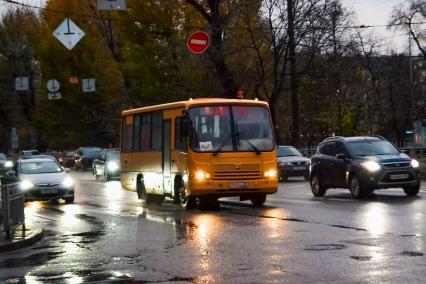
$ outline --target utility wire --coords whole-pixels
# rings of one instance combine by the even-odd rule
[[[0,1],[5,2],[9,4],[17,5],[28,8],[41,10],[47,12],[62,14],[67,15],[73,15],[78,17],[87,18],[93,18],[97,19],[100,17],[97,15],[92,15],[81,13],[69,11],[52,9],[18,2],[14,0],[0,0]],[[357,25],[337,26],[336,29],[360,29],[381,28],[387,28],[397,26],[401,26],[408,25],[405,23],[391,23],[393,24],[373,25]],[[113,18],[101,16],[105,19],[113,21],[128,21],[128,20]],[[422,21],[420,22],[414,22],[410,25],[421,25],[426,24],[426,21]],[[330,28],[326,27],[310,27],[313,29],[322,29],[326,30]],[[197,26],[188,26],[195,28],[201,28]],[[239,29],[248,29],[246,28],[236,28]]]

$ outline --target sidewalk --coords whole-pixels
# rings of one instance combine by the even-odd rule
[[[6,239],[6,234],[3,232],[0,233],[0,253],[18,249],[22,248],[26,246],[29,246],[42,239],[43,235],[43,230],[40,225],[30,223],[29,221],[26,225],[25,231],[22,231],[22,226],[18,226],[14,234],[10,240]]]

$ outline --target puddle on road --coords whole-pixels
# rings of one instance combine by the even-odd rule
[[[401,255],[414,257],[418,256],[422,256],[425,255],[421,252],[411,251],[404,251],[400,253],[402,254]]]
[[[372,257],[370,256],[350,256],[351,259],[354,259],[360,261],[368,261],[372,259]]]
[[[0,268],[15,268],[29,266],[41,265],[45,263],[58,257],[65,252],[61,251],[59,252],[47,252],[29,255],[30,256],[19,258],[13,258],[0,262]]]
[[[64,235],[61,237],[65,238],[59,242],[63,243],[68,243],[85,244],[89,244],[97,242],[104,234],[104,231],[100,230],[98,231],[93,231],[78,233],[73,234],[69,235]]]
[[[309,251],[317,251],[334,250],[338,250],[346,248],[346,246],[345,245],[337,244],[320,244],[316,245],[310,245],[305,247],[304,250]]]
[[[22,277],[10,278],[4,281],[6,283],[85,283],[89,282],[106,283],[121,283],[133,283],[135,280],[130,275],[117,272],[106,272],[92,271],[84,270],[86,271],[67,272],[63,272],[56,274],[48,273],[50,274],[41,274],[29,275]]]

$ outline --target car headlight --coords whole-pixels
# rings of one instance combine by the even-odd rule
[[[115,171],[119,169],[119,167],[117,163],[113,161],[111,161],[107,163],[107,169],[110,171]]]
[[[13,166],[13,162],[11,161],[6,161],[4,164],[5,167],[8,168],[12,168]]]
[[[74,184],[74,180],[70,177],[66,177],[62,184],[63,186],[68,188],[73,186]]]
[[[23,180],[20,184],[20,185],[22,189],[23,190],[25,191],[30,189],[35,186],[34,185],[31,181],[27,180]]]
[[[412,164],[410,165],[414,168],[418,168],[419,166],[419,162],[417,160],[413,159],[412,159],[410,164]]]
[[[275,170],[269,170],[264,172],[264,176],[267,177],[273,178],[276,177],[277,173]]]
[[[368,161],[361,164],[361,165],[370,172],[375,172],[381,169],[380,165],[376,162],[372,161]]]

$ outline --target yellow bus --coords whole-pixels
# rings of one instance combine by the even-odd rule
[[[162,202],[165,197],[172,198],[175,203],[180,203],[183,208],[188,209],[193,208],[197,202],[216,202],[219,197],[239,196],[241,200],[250,200],[256,206],[262,206],[266,199],[266,195],[275,193],[278,187],[276,149],[271,118],[268,104],[262,101],[238,99],[189,99],[191,100],[127,110],[122,112],[121,162],[121,184],[124,189],[137,192],[138,198],[150,202]]]

